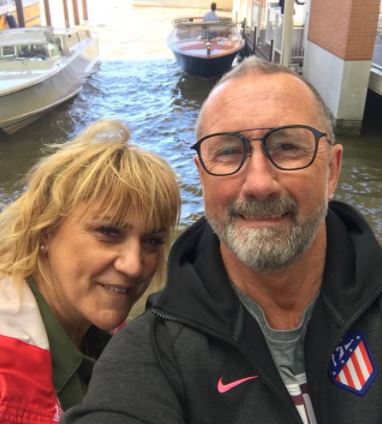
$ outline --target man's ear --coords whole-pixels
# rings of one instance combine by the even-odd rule
[[[193,159],[198,171],[202,190],[204,193],[204,184],[203,180],[204,176],[204,170],[200,162],[198,155],[195,155]]]
[[[335,144],[337,145],[332,146],[330,154],[329,168],[328,183],[328,190],[329,196],[335,193],[338,183],[340,177],[342,162],[343,150],[343,146],[339,144]]]

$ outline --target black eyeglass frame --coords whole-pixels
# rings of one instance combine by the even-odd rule
[[[277,168],[284,171],[294,171],[304,169],[312,165],[317,155],[319,141],[325,136],[329,145],[335,145],[328,137],[328,134],[320,131],[310,126],[305,125],[293,124],[279,127],[246,129],[232,132],[220,132],[208,134],[200,139],[193,145],[190,148],[196,151],[203,168],[209,174],[215,176],[227,176],[232,175],[240,171],[248,157],[252,156],[252,150],[251,141],[260,141],[264,152],[271,163]],[[285,129],[289,129],[290,128],[301,128],[309,130],[314,135],[315,141],[315,149],[311,161],[305,166],[293,168],[285,168],[278,165],[274,162],[269,153],[267,146],[266,141],[274,132]],[[200,147],[203,141],[214,136],[223,136],[226,135],[230,135],[238,138],[244,143],[244,154],[240,164],[235,171],[225,174],[216,174],[208,170],[201,156]],[[242,134],[243,132],[254,131],[263,131],[268,130],[262,137],[253,137],[249,138]]]

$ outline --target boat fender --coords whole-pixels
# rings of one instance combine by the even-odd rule
[[[5,17],[7,23],[9,28],[17,28],[18,26],[17,22],[14,16],[10,14],[6,14]]]

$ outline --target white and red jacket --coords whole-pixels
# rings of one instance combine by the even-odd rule
[[[46,330],[35,298],[27,283],[18,287],[8,278],[1,278],[0,283],[0,418],[0,424],[51,424],[58,423],[62,412],[53,384],[52,362]]]

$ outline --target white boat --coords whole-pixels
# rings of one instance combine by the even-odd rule
[[[93,37],[88,29],[79,27],[67,29],[56,29],[41,27],[35,28],[19,28],[0,31],[0,129],[6,133],[11,134],[37,119],[45,112],[76,95],[82,87],[98,59],[98,44],[97,39]]]
[[[175,19],[173,23],[173,30],[168,38],[168,45],[173,52],[180,67],[186,72],[204,78],[216,78],[229,70],[237,53],[244,47],[245,42],[240,32],[237,27],[230,18],[220,18],[216,21],[204,22],[203,17],[185,17]]]

